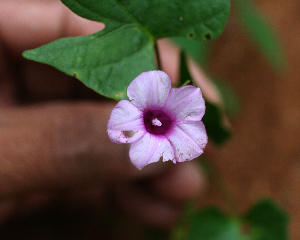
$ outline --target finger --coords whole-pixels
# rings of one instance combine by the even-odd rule
[[[162,69],[169,75],[172,80],[173,85],[174,84],[178,83],[179,72],[178,71],[180,63],[180,49],[174,44],[167,39],[161,39],[157,41],[160,53]],[[215,85],[209,78],[205,73],[191,57],[187,57],[187,64],[191,75],[196,84],[196,85],[200,87],[203,94],[208,100],[219,105],[222,105],[222,102],[220,93]]]
[[[104,24],[87,20],[76,15],[58,0],[54,1],[40,1],[26,0],[22,1],[2,0],[0,3],[0,33],[4,43],[13,51],[18,54],[28,49],[32,49],[62,37],[71,36],[84,35],[99,31],[104,28]]]
[[[0,224],[2,224],[6,221],[16,212],[17,204],[17,200],[15,199],[13,200],[9,199],[0,202]]]
[[[88,183],[99,181],[103,182],[134,178],[144,176],[160,169],[160,164],[154,164],[139,171],[132,166],[128,157],[128,145],[115,145],[109,139],[106,130],[107,122],[114,104],[78,103],[50,104],[24,108],[2,109],[0,115],[0,197],[6,197],[31,191],[43,191],[53,189],[72,188],[84,185]]]
[[[181,212],[181,207],[184,202],[189,199],[199,197],[205,188],[205,180],[200,168],[196,162],[188,162],[180,164],[176,164],[167,171],[160,175],[156,175],[142,184],[118,184],[116,187],[116,199],[121,208],[128,214],[133,216],[140,221],[148,225],[163,228],[170,228],[176,223]]]
[[[162,70],[166,72],[172,80],[172,84],[178,84],[178,82],[179,72],[178,72],[180,61],[180,49],[173,44],[167,39],[160,39],[158,40],[157,41],[158,49],[160,53],[160,58]]]
[[[74,211],[82,210],[89,211],[87,210],[97,211],[105,209],[107,205],[108,187],[99,185],[97,186],[88,186],[84,188],[74,189],[60,194],[60,201],[63,203],[64,207]]]
[[[187,58],[187,63],[189,67],[189,69],[197,86],[199,86],[205,97],[207,99],[213,103],[220,105],[222,105],[222,102],[221,95],[217,87],[213,82],[212,80],[208,78],[204,72],[199,66],[191,57]]]
[[[151,182],[151,188],[161,196],[168,199],[175,201],[184,201],[189,199],[196,198],[204,191],[206,183],[204,175],[201,170],[197,162],[193,161],[191,162],[179,163],[175,165],[166,172],[160,176],[154,178]]]
[[[147,226],[151,226],[166,229],[172,228],[179,218],[181,211],[181,207],[178,203],[174,203],[158,197],[152,193],[147,191],[143,187],[133,184],[128,184],[122,183],[117,185],[114,192],[117,203],[124,212],[129,216],[133,217],[140,223],[146,224]]]
[[[16,103],[15,97],[14,84],[12,77],[12,75],[8,69],[7,63],[5,60],[3,51],[1,41],[0,42],[0,90],[0,107],[5,107],[13,105]]]

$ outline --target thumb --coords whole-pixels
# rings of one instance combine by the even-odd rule
[[[28,49],[34,48],[50,42],[62,37],[85,35],[99,31],[104,28],[104,24],[102,23],[91,21],[80,17],[71,11],[59,0],[44,1],[28,0],[17,1],[5,0],[0,0],[0,33],[1,39],[10,50],[18,55]]]
[[[97,181],[107,182],[140,177],[153,173],[156,169],[146,168],[142,172],[133,167],[128,157],[128,145],[115,145],[109,139],[106,131],[106,127],[113,105],[109,103],[86,103],[54,103],[29,107],[6,109],[1,109],[0,121],[0,197],[6,197],[23,193],[30,191],[65,188],[88,184]]]

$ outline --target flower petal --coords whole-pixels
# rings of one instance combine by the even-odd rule
[[[139,75],[132,81],[127,90],[127,94],[132,103],[136,106],[141,110],[152,109],[152,110],[156,109],[160,109],[165,103],[170,91],[171,87],[171,80],[167,74],[162,71],[157,70],[153,71],[144,72]]]
[[[138,108],[126,100],[121,100],[115,107],[112,111],[110,118],[107,125],[109,138],[115,143],[130,143],[135,141],[139,138],[144,135],[145,131],[142,113]]]
[[[111,141],[117,144],[128,143],[132,143],[134,142],[143,136],[146,133],[143,131],[120,131],[108,130],[108,135]]]
[[[181,162],[191,160],[201,155],[206,145],[208,140],[204,124],[200,121],[196,122],[186,122],[175,125],[168,137],[169,140],[175,149],[175,156],[176,162]]]
[[[151,163],[156,162],[162,157],[163,161],[174,160],[174,149],[171,145],[167,138],[166,138],[162,136],[157,136],[146,133],[146,134],[131,145],[129,153],[129,156],[131,160],[133,165],[137,167],[135,168],[141,169],[146,165]]]
[[[175,122],[190,121],[200,121],[205,113],[205,102],[202,95],[200,88],[192,86],[183,86],[185,87],[171,89],[169,96],[163,109],[168,112],[170,116],[172,116]]]

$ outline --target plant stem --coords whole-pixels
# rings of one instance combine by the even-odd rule
[[[234,197],[231,191],[228,187],[224,182],[224,180],[217,170],[207,161],[203,159],[200,160],[202,166],[205,169],[208,176],[208,178],[211,182],[219,191],[226,204],[231,215],[236,216],[237,214],[237,205],[235,201]]]
[[[159,51],[158,48],[157,42],[155,42],[155,52],[156,58],[157,68],[158,70],[162,70],[161,64]]]

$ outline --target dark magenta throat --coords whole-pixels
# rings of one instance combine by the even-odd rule
[[[150,134],[159,135],[163,135],[167,133],[170,129],[172,125],[172,121],[170,117],[167,114],[160,110],[148,110],[143,114],[144,124],[146,129]]]

